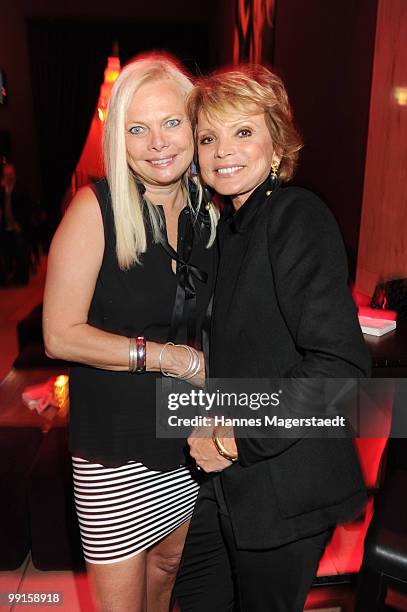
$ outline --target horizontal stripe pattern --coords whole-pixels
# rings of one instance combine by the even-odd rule
[[[170,533],[191,517],[199,488],[188,469],[181,467],[169,472],[160,472],[151,470],[140,463],[132,461],[123,466],[112,468],[89,462],[81,458],[72,457],[73,469],[74,493],[84,555],[87,562],[100,564],[122,561],[150,547]]]

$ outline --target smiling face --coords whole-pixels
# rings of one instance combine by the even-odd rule
[[[279,156],[275,151],[269,130],[267,126],[264,113],[257,107],[253,107],[252,114],[244,114],[234,109],[226,113],[224,118],[209,116],[201,111],[198,115],[197,134],[200,171],[204,182],[222,195],[231,196],[235,209],[239,208],[246,201],[250,195],[269,175],[272,162],[279,161]]]
[[[185,111],[185,99],[178,85],[172,79],[162,79],[143,84],[135,93],[127,112],[125,127],[126,131],[126,144],[128,164],[146,187],[171,185],[179,181],[191,163],[193,156],[193,139],[191,127]]]

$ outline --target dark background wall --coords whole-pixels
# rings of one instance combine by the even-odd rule
[[[24,14],[21,0],[0,2],[0,58],[1,66],[5,71],[7,77],[8,91],[8,107],[0,107],[0,129],[10,131],[13,158],[19,171],[19,179],[24,187],[35,197],[40,196],[40,183],[37,142],[34,126],[34,115],[32,102],[30,73]]]
[[[46,186],[41,178],[39,159],[39,141],[41,134],[36,131],[32,89],[39,85],[32,81],[30,69],[30,50],[27,40],[27,23],[33,22],[48,24],[49,29],[62,20],[70,20],[76,23],[88,23],[92,29],[101,23],[101,29],[115,28],[122,24],[127,28],[125,53],[131,56],[130,41],[133,35],[135,48],[138,44],[145,47],[149,32],[155,31],[153,38],[155,46],[159,40],[164,49],[170,40],[182,45],[183,31],[188,30],[190,39],[195,39],[199,51],[200,69],[205,70],[219,63],[228,62],[229,46],[233,31],[234,0],[205,0],[204,4],[187,0],[155,0],[151,2],[140,0],[117,0],[112,1],[92,0],[71,0],[67,2],[57,2],[53,0],[1,0],[0,5],[0,61],[8,80],[8,106],[0,109],[0,130],[7,130],[11,133],[12,157],[17,167],[20,184],[36,198],[43,198]],[[75,46],[74,30],[67,46],[67,55],[71,46]],[[188,58],[191,68],[195,58],[193,49]],[[48,70],[45,62],[42,70]]]
[[[295,183],[309,188],[318,193],[328,204],[339,222],[348,252],[351,274],[353,278],[355,273],[363,192],[363,188],[376,23],[377,0],[342,0],[338,1],[314,0],[277,0],[275,20],[274,67],[283,79],[287,87],[299,129],[303,136],[304,145],[295,179]]]
[[[297,124],[303,135],[305,143],[295,181],[319,193],[332,209],[341,226],[350,260],[351,275],[355,272],[362,200],[377,7],[377,0],[276,0],[273,57],[265,57],[284,79],[294,108]],[[154,42],[162,39],[164,48],[167,41],[181,41],[183,27],[189,34],[187,44],[195,40],[197,53],[193,49],[186,58],[191,68],[198,57],[197,68],[204,71],[213,66],[230,64],[232,60],[235,10],[235,0],[207,0],[203,3],[188,0],[154,1],[119,0],[102,2],[98,0],[72,0],[68,3],[60,3],[53,0],[4,0],[0,4],[0,58],[8,78],[9,103],[7,108],[0,108],[0,129],[8,129],[11,134],[13,155],[22,184],[35,196],[41,197],[46,187],[40,179],[39,156],[39,135],[35,128],[32,89],[38,86],[32,82],[30,67],[30,51],[27,41],[27,24],[35,22],[44,24],[51,29],[66,20],[79,24],[88,23],[90,28],[113,29],[124,23],[127,28],[125,53],[132,53],[128,42],[133,40],[144,46],[150,32],[155,31]],[[75,45],[75,34],[67,45]]]

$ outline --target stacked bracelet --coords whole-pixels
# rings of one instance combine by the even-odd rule
[[[216,449],[219,454],[224,458],[233,463],[237,461],[238,460],[238,456],[237,455],[233,455],[230,453],[228,451],[220,440],[217,436],[214,429],[212,439]]]
[[[165,349],[169,346],[174,346],[176,345],[172,342],[168,342],[164,344],[159,354],[159,368],[162,375],[167,376],[171,376],[171,374],[163,370],[162,365],[162,360]]]
[[[200,368],[199,355],[195,349],[187,345],[179,345],[186,349],[190,355],[190,361],[186,370],[182,375],[179,375],[179,378],[182,378],[183,380],[187,380],[195,376],[198,372]]]
[[[181,379],[187,380],[193,377],[198,373],[200,369],[200,365],[199,356],[195,349],[187,345],[176,345],[171,342],[167,342],[162,348],[159,355],[159,364],[160,372],[165,376],[170,376]],[[177,346],[181,347],[186,350],[189,354],[190,359],[187,367],[185,371],[181,374],[172,374],[168,372],[163,370],[162,365],[162,360],[165,349],[169,346]]]
[[[146,342],[144,336],[139,336],[135,338],[131,337],[129,339],[129,372],[134,373],[140,373],[145,372],[146,366]]]
[[[134,373],[136,368],[137,360],[137,352],[136,347],[135,340],[132,336],[129,339],[129,372]]]
[[[146,339],[142,336],[138,336],[136,339],[136,349],[137,353],[136,368],[136,373],[141,373],[145,372],[146,366]]]

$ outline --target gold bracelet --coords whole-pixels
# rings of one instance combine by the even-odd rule
[[[224,458],[233,463],[237,461],[238,459],[238,455],[234,455],[230,454],[223,444],[221,442],[217,436],[214,429],[214,431],[212,437],[213,442],[218,453]]]

